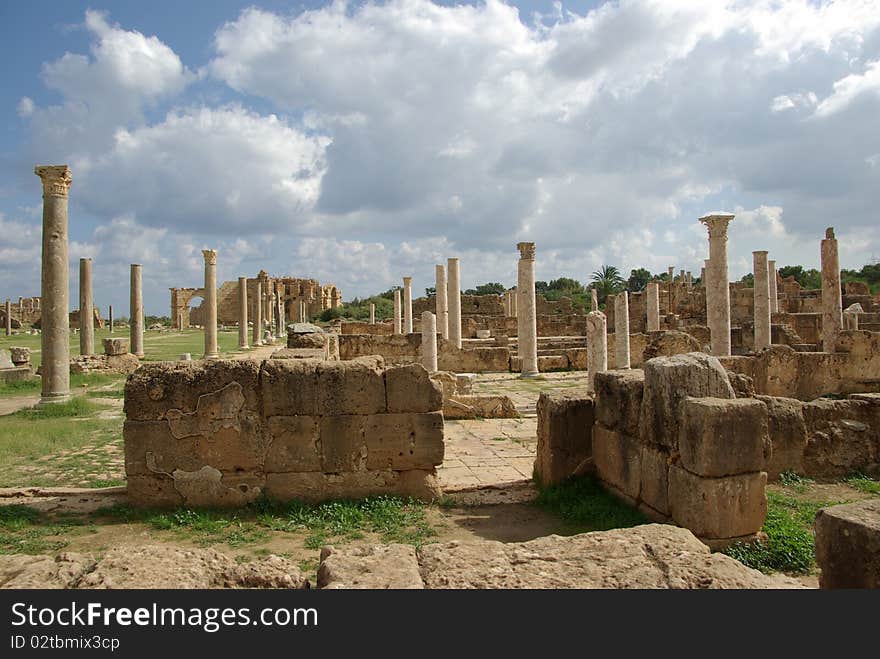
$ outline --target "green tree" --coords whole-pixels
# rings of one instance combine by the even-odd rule
[[[753,273],[748,273],[742,277],[740,281],[750,287],[754,287],[754,277]]]
[[[603,265],[599,270],[595,271],[592,275],[593,288],[597,290],[597,296],[600,304],[604,304],[606,298],[610,295],[615,294],[624,288],[625,282],[621,276],[619,271],[615,266]]]
[[[627,290],[631,292],[636,292],[644,290],[648,282],[652,281],[652,275],[646,268],[639,268],[637,269],[633,269],[627,282]]]
[[[792,276],[804,289],[819,289],[822,287],[821,274],[817,269],[804,269],[803,266],[798,265],[796,266],[784,266],[778,269],[780,276],[785,277]]]
[[[506,288],[500,283],[494,282],[490,283],[481,284],[472,289],[468,289],[464,291],[464,294],[469,295],[499,295],[505,292]]]

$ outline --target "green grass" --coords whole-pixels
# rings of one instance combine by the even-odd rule
[[[37,554],[58,551],[68,546],[69,542],[64,536],[74,533],[82,533],[84,530],[81,523],[74,519],[66,518],[49,523],[36,509],[20,505],[0,506],[0,554]]]
[[[780,474],[779,479],[780,484],[793,490],[799,493],[803,493],[807,491],[809,485],[815,482],[814,480],[791,471],[787,471]]]
[[[117,391],[121,394],[125,376],[118,374],[89,373],[87,374],[71,374],[70,379],[70,388],[72,393],[78,393],[84,390],[90,395],[110,397]],[[12,383],[0,383],[0,396],[14,396],[39,395],[41,390],[41,381],[39,377],[28,381]],[[95,392],[95,389],[104,389],[108,391]]]
[[[603,489],[593,476],[571,477],[560,484],[540,488],[535,504],[561,518],[575,532],[597,531],[636,526],[649,522],[642,513],[618,499]]]
[[[865,475],[860,473],[855,473],[846,478],[844,482],[851,487],[863,493],[880,495],[880,482]]]
[[[225,511],[180,509],[172,512],[155,514],[146,519],[154,529],[172,531],[179,539],[189,539],[201,546],[210,546],[220,543],[225,543],[232,547],[238,547],[264,541],[268,536],[267,532],[252,521],[243,518],[236,513]]]

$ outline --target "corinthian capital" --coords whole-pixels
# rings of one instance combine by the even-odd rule
[[[521,259],[528,260],[535,260],[535,242],[521,242],[516,245],[520,253]]]
[[[699,221],[707,226],[710,239],[715,238],[727,239],[727,230],[729,222],[734,219],[735,215],[730,213],[711,213],[699,218]]]
[[[206,249],[202,251],[206,266],[207,265],[216,265],[217,259],[217,251],[210,249]]]
[[[34,173],[41,178],[43,186],[43,196],[67,197],[72,179],[70,167],[66,165],[41,165],[35,167]]]

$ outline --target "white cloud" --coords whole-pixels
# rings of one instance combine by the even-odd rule
[[[860,74],[851,74],[835,82],[833,86],[834,91],[817,106],[816,116],[827,116],[838,112],[850,105],[855,99],[864,94],[872,94],[880,98],[880,60],[871,62],[866,65],[864,73]]]
[[[17,112],[19,116],[23,118],[31,116],[34,113],[35,105],[32,99],[26,96],[21,98],[17,106]]]

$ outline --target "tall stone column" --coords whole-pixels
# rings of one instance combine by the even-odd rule
[[[263,295],[262,288],[262,281],[258,278],[255,283],[256,288],[254,298],[254,320],[252,337],[252,341],[255,347],[263,345],[263,323],[262,300]]]
[[[448,339],[449,331],[447,285],[446,271],[443,265],[435,265],[436,316],[436,320],[440,334],[443,339]]]
[[[248,349],[248,312],[247,307],[248,303],[247,290],[247,277],[238,277],[239,291],[239,340],[238,345],[239,349]]]
[[[79,297],[80,354],[86,356],[94,354],[94,308],[92,286],[92,258],[80,258],[79,287]]]
[[[669,266],[668,269],[668,273],[669,281],[670,283],[674,282],[674,266]]]
[[[590,289],[591,297],[591,311],[599,311],[599,308],[597,291],[594,287]]]
[[[768,260],[769,276],[769,284],[770,306],[771,314],[779,312],[778,303],[777,275],[776,260]]]
[[[727,232],[729,223],[735,216],[729,213],[714,213],[701,217],[699,221],[706,225],[708,230],[710,261],[707,271],[709,278],[709,285],[707,289],[707,316],[711,339],[710,352],[716,356],[729,356],[731,352],[730,307],[727,248]]]
[[[401,294],[400,289],[394,289],[394,306],[393,329],[393,334],[398,335],[402,333],[401,303]]]
[[[538,375],[537,332],[535,281],[535,243],[529,242],[521,242],[516,246],[520,252],[520,258],[518,264],[518,282],[517,291],[520,298],[520,304],[518,320],[518,353],[521,359],[521,377],[533,377]]]
[[[408,334],[413,332],[412,299],[412,277],[403,277],[403,281],[404,287],[403,291],[404,327],[404,333]]]
[[[217,330],[217,292],[216,273],[217,251],[210,249],[202,250],[205,263],[205,331],[204,335],[205,345],[204,359],[215,359],[219,357]]]
[[[608,370],[607,365],[607,322],[605,314],[600,311],[593,311],[586,315],[586,324],[588,355],[588,392],[595,392],[595,377],[596,373]]]
[[[702,267],[701,269],[700,280],[701,284],[705,289],[706,283],[706,267]]]
[[[458,258],[449,258],[447,262],[447,294],[448,316],[448,339],[456,348],[461,349],[462,343],[461,314],[460,264]]]
[[[770,347],[771,343],[771,315],[768,251],[753,251],[754,304],[754,352]]]
[[[11,301],[7,297],[5,305],[5,335],[9,337],[12,333],[11,303]]]
[[[370,312],[369,321],[371,325],[375,324],[375,303],[371,303],[370,306]]]
[[[838,247],[833,227],[828,227],[824,238],[821,243],[822,305],[823,309],[822,328],[822,344],[824,352],[834,352],[842,325],[842,299]]]
[[[629,324],[629,315],[628,292],[624,291],[615,295],[615,345],[616,369],[626,369],[630,368],[630,347]]]
[[[130,329],[130,352],[140,358],[144,357],[144,347],[143,343],[144,331],[144,318],[142,288],[142,268],[141,264],[131,264],[130,281],[130,317],[129,321]]]
[[[114,325],[113,306],[109,304],[108,309],[108,316],[109,334],[113,335],[114,331]]]
[[[518,311],[518,300],[517,289],[514,287],[511,292],[511,296],[510,300],[511,306],[511,316],[517,318],[519,314]]]
[[[649,282],[647,285],[646,294],[647,316],[647,332],[660,331],[659,285],[658,282]]]
[[[421,344],[422,356],[422,363],[426,370],[432,373],[438,371],[437,337],[436,318],[434,314],[429,311],[423,311],[421,319],[421,326],[422,340]]]

